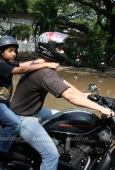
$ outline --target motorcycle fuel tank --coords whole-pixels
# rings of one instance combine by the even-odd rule
[[[78,133],[85,133],[90,131],[94,129],[100,125],[100,121],[101,121],[99,117],[92,113],[85,110],[80,110],[74,109],[72,110],[68,110],[61,112],[58,113],[53,116],[48,120],[42,123],[42,124],[47,131],[49,131],[54,130],[63,132]]]

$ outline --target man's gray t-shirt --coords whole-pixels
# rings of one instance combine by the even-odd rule
[[[63,80],[58,74],[55,70],[48,68],[43,68],[32,73],[26,74],[22,76],[17,86],[16,92],[15,93],[10,107],[16,114],[21,115],[27,116],[37,114],[40,110],[42,107],[46,96],[48,92],[49,92],[55,96],[55,97],[59,98],[63,92],[69,88],[64,82],[63,84]]]

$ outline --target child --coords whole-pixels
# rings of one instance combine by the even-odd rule
[[[2,131],[0,133],[0,152],[2,152],[7,153],[9,150],[12,144],[12,143],[19,132],[20,128],[20,122],[17,116],[8,108],[10,99],[12,94],[12,75],[15,74],[19,74],[24,73],[31,72],[44,67],[47,67],[55,69],[60,65],[57,63],[46,63],[32,64],[33,61],[29,61],[24,63],[19,64],[16,58],[16,57],[18,53],[18,49],[19,45],[18,44],[14,38],[10,36],[3,36],[0,41],[0,122],[3,126],[4,127]]]

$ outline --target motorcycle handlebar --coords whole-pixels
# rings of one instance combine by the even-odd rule
[[[111,126],[113,122],[113,125],[115,125],[115,116],[109,117],[106,116],[108,115],[102,114],[101,116],[101,120],[102,119],[106,121],[106,120],[109,121],[107,119],[111,120],[110,121]]]
[[[88,99],[95,102],[104,107],[105,107],[109,108],[115,112],[115,99],[110,98],[106,97],[103,97],[97,94],[93,95],[91,94],[87,96]]]
[[[109,104],[105,101],[104,97],[102,97],[98,95],[94,94],[96,95],[89,94],[91,95],[88,95],[87,99],[88,97],[88,99],[97,103],[103,106],[104,107],[106,107],[112,109],[114,112],[115,110],[115,109],[111,107],[113,106]],[[102,114],[101,119],[108,119],[107,115],[106,114]],[[115,123],[115,116],[113,116],[111,117],[114,123]]]
[[[98,102],[100,97],[99,95],[93,95],[91,94],[87,96],[88,99],[95,102]]]

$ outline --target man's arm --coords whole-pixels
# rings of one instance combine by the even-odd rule
[[[67,85],[71,87],[71,90],[72,88],[75,92],[79,93],[87,98],[88,95],[92,93],[83,93],[77,89],[75,87],[65,80],[62,81]]]
[[[114,117],[114,111],[113,113],[110,109],[106,108],[103,108],[105,107],[101,106],[98,104],[89,100],[90,99],[87,99],[85,95],[80,91],[73,86],[71,84],[64,80],[64,83],[70,86],[70,88],[69,88],[62,93],[62,97],[63,97],[71,103],[75,105],[84,107],[95,110],[99,111],[101,114],[108,114],[106,115],[111,116],[111,113]]]

